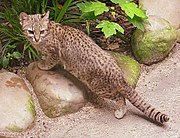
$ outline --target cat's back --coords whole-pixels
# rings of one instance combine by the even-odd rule
[[[73,55],[76,56],[84,56],[82,57],[84,60],[91,59],[101,61],[107,62],[109,61],[113,62],[112,56],[108,53],[100,48],[90,37],[83,32],[77,29],[67,26],[60,26],[63,28],[64,32],[63,36],[64,40],[64,49],[67,49],[69,54],[71,51]]]
[[[64,43],[65,47],[62,53],[67,64],[72,70],[72,68],[78,72],[77,74],[90,77],[95,76],[100,76],[104,78],[112,76],[110,77],[114,78],[116,76],[112,74],[116,74],[119,78],[122,74],[121,70],[112,56],[107,52],[103,50],[88,36],[83,32],[77,29],[67,26],[60,26],[63,28],[64,32]]]
[[[92,57],[97,60],[103,60],[103,59],[107,61],[110,60],[112,60],[112,56],[110,56],[110,54],[103,50],[87,35],[83,32],[77,29],[67,26],[60,26],[63,28],[64,32],[64,34],[63,35],[65,48],[66,48],[69,50],[67,51],[78,52],[75,54],[79,55],[83,55],[88,57]]]

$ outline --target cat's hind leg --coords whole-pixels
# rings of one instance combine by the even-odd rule
[[[114,111],[114,116],[118,119],[119,119],[123,118],[126,113],[127,109],[126,107],[125,98],[121,96],[122,97],[118,97],[118,100],[113,99],[113,100],[105,98],[103,98],[104,105],[105,103],[107,107],[108,105],[108,108],[111,108],[109,109]]]
[[[90,99],[89,99],[91,102],[96,104],[109,110],[114,112],[114,116],[118,119],[119,119],[123,118],[126,113],[127,109],[126,107],[125,98],[121,95],[119,94],[115,96],[106,95],[106,98],[104,94],[101,94],[104,92],[92,93],[92,92],[88,94]]]

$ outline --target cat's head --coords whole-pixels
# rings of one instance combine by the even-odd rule
[[[47,13],[43,14],[39,14],[29,15],[24,12],[21,12],[19,16],[20,23],[22,26],[23,33],[24,33],[27,38],[31,43],[36,44],[40,43],[43,39],[48,33],[49,14],[49,10]]]

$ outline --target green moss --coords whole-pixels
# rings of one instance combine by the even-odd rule
[[[114,52],[110,52],[115,58],[118,63],[118,64],[122,70],[124,74],[124,77],[131,86],[135,87],[136,83],[137,83],[140,72],[140,67],[138,63],[138,62],[131,58],[122,54],[116,53]]]
[[[51,106],[47,108],[49,109],[44,111],[47,116],[51,118],[56,117],[55,115],[56,109],[54,106]]]
[[[59,110],[55,108],[57,107],[52,106],[48,108],[49,109],[45,111],[45,113],[48,117],[52,118],[64,115],[68,113],[70,113],[74,111],[70,111],[68,110],[69,106],[67,104],[66,106],[62,106],[60,110],[61,111],[56,111]]]
[[[162,29],[154,31],[143,32],[137,29],[134,34],[132,38],[132,47],[134,54],[138,61],[142,63],[149,64],[162,60],[163,58],[167,56],[167,55],[173,47],[173,45],[175,41],[177,38],[177,34],[175,29],[171,28],[164,28],[166,29]]]
[[[27,108],[29,112],[33,115],[34,118],[36,114],[36,113],[34,104],[31,97],[30,97],[28,101],[28,103]]]
[[[9,131],[12,132],[21,132],[23,129],[13,124],[14,125],[11,125],[5,128]]]

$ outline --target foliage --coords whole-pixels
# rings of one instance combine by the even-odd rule
[[[59,23],[64,24],[76,22],[86,22],[82,20],[80,18],[80,13],[78,12],[70,12],[70,10],[77,8],[76,4],[80,2],[82,2],[82,0],[72,1],[74,0],[66,0],[63,6],[58,3],[58,0],[51,0],[52,4],[52,6],[47,6],[48,10],[50,10],[50,19],[54,20],[56,22],[61,22]]]
[[[104,32],[106,38],[112,35],[112,34],[116,34],[116,30],[117,30],[122,33],[124,33],[124,29],[116,23],[107,21],[105,20],[103,20],[101,24],[97,25],[96,28],[102,28],[102,32]]]
[[[78,5],[80,9],[83,13],[90,12],[94,12],[95,17],[96,16],[101,14],[105,12],[108,12],[109,10],[109,9],[106,5],[105,3],[102,3],[98,1],[96,2],[86,2],[85,0],[85,3],[79,3]]]
[[[10,52],[7,52],[7,53],[5,57],[4,55],[1,60],[2,64],[2,65],[4,68],[8,67],[10,61],[14,59],[20,60],[20,59],[22,56],[22,54],[14,49],[17,47],[14,45],[7,45],[4,52],[6,53],[7,50],[8,51]]]
[[[22,11],[28,13],[28,14],[43,13],[47,11],[48,9],[50,12],[50,18],[56,22],[60,22],[64,24],[66,23],[77,22],[81,22],[81,18],[77,18],[81,15],[78,13],[68,11],[72,9],[77,7],[74,5],[78,3],[78,2],[82,2],[82,0],[77,0],[79,1],[72,2],[72,0],[66,0],[66,1],[63,6],[58,3],[58,0],[14,0],[10,3],[6,2],[5,0],[3,9],[0,13],[0,19],[3,23],[0,24],[0,36],[1,40],[2,48],[0,48],[0,66],[4,67],[4,68],[8,67],[11,63],[15,62],[18,60],[26,58],[27,61],[31,61],[36,59],[40,57],[38,53],[31,45],[23,35],[21,26],[19,22],[19,15]]]
[[[121,9],[127,14],[122,16],[126,17],[133,25],[141,30],[144,30],[144,25],[146,22],[144,21],[148,18],[147,17],[144,11],[139,8],[138,7],[137,5],[129,0],[111,0],[111,2],[117,5],[118,4],[121,8]],[[111,11],[111,13],[114,17],[116,13],[113,9],[115,8],[110,7],[112,8],[107,7],[106,4],[98,1],[94,2],[90,1],[91,2],[84,1],[84,2],[77,4],[82,13],[81,16],[82,19],[89,20],[97,20],[98,23],[97,17],[105,12]],[[102,32],[103,32],[106,38],[115,34],[116,34],[116,30],[117,30],[122,33],[124,33],[124,30],[119,24],[105,20],[102,20],[98,26],[97,24],[97,28],[102,28]]]
[[[9,62],[15,62],[13,61],[19,60],[24,57],[24,52],[26,52],[29,54],[29,58],[32,59],[34,59],[38,57],[37,52],[31,47],[30,46],[29,42],[23,37],[22,32],[21,26],[19,23],[19,21],[18,16],[21,11],[30,12],[36,12],[34,8],[38,9],[39,8],[37,3],[32,3],[30,7],[28,9],[28,1],[22,1],[14,0],[12,6],[6,1],[2,12],[0,12],[0,18],[1,18],[3,23],[0,24],[1,41],[2,45],[1,53],[0,58],[0,65],[5,68],[11,63]]]
[[[123,2],[119,4],[122,10],[124,10],[127,15],[132,19],[134,16],[135,15],[139,17],[146,18],[146,16],[144,12],[140,9],[139,9],[135,3],[128,1],[124,1],[126,2]]]

